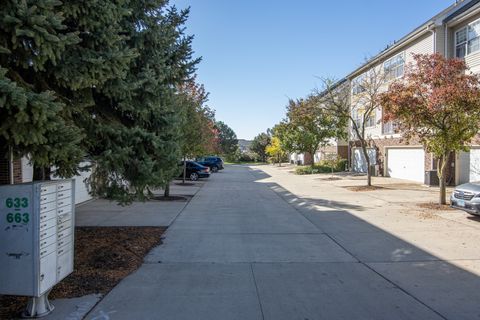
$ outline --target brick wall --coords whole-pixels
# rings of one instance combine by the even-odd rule
[[[348,146],[338,146],[337,149],[337,153],[340,157],[344,159],[348,159],[348,150],[349,150]]]
[[[480,145],[480,134],[476,134],[478,135],[472,139],[471,145],[476,145],[476,146]]]
[[[400,138],[385,138],[383,139],[376,139],[371,141],[370,147],[375,148],[377,157],[377,165],[379,165],[379,175],[383,176],[385,171],[385,159],[386,147],[406,147],[410,146],[415,147],[421,146],[418,140],[413,139],[407,144],[405,140]],[[447,170],[447,182],[452,185],[455,184],[455,156],[453,153],[450,157]],[[432,161],[433,157],[431,153],[425,152],[424,170],[427,171],[436,169],[436,164],[432,165]],[[359,141],[354,141],[356,142],[351,142],[351,147],[360,147]],[[479,137],[479,145],[480,143],[480,135]]]
[[[312,165],[314,163],[314,159],[312,155],[308,152],[304,154],[304,165]]]
[[[10,165],[8,159],[5,157],[0,157],[0,184],[10,184]],[[14,183],[22,183],[22,168],[21,159],[18,159],[14,160],[13,168],[14,176]]]
[[[348,146],[324,146],[326,147],[322,147],[317,151],[323,154],[336,154],[340,157],[344,159],[348,159]]]

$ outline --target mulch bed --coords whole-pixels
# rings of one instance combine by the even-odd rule
[[[190,201],[188,200],[192,198],[192,196],[186,195],[182,196],[167,196],[169,197],[161,196],[155,196],[151,199],[153,200],[160,201],[172,201],[185,202]]]
[[[326,178],[319,178],[316,180],[325,181],[336,181],[343,180],[342,178],[336,177],[330,177]]]
[[[457,209],[451,208],[448,204],[446,205],[441,205],[437,203],[420,203],[416,205],[422,209],[426,209],[438,211],[454,211]]]
[[[182,186],[194,186],[197,184],[193,183],[185,182],[186,183],[179,182],[181,183],[175,183],[175,185]]]
[[[380,190],[386,189],[385,188],[377,186],[346,186],[345,189],[356,192],[364,192]]]
[[[167,228],[157,227],[77,227],[75,233],[75,263],[74,272],[54,287],[49,296],[50,299],[70,298],[79,297],[91,294],[106,294],[124,278],[140,267],[146,254],[154,247],[161,244],[161,237]],[[15,319],[26,306],[27,298],[12,296],[0,296],[0,319]]]

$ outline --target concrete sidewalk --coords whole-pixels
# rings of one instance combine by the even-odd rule
[[[206,181],[188,182],[189,185],[181,185],[180,181],[175,181],[171,183],[171,195],[180,196],[185,196],[185,201],[157,201],[135,202],[127,206],[120,206],[117,202],[101,199],[96,199],[80,205],[76,206],[76,227],[119,227],[142,226],[149,226],[168,227],[175,219],[185,207],[190,199],[201,189]],[[83,319],[88,312],[101,300],[102,296],[94,294],[78,298],[53,300],[52,303],[55,307],[55,311],[43,319],[47,320],[62,320]],[[159,195],[163,194],[163,190],[158,190],[153,193]]]
[[[170,192],[172,196],[184,196],[186,201],[164,201],[152,200],[144,202],[135,202],[129,205],[124,206],[120,205],[116,202],[102,199],[96,199],[80,205],[76,209],[76,226],[82,227],[91,226],[114,227],[129,226],[159,226],[168,227],[185,207],[190,199],[198,192],[205,183],[205,180],[195,182],[185,186],[181,184],[181,181],[175,181],[171,183]],[[154,195],[163,195],[163,190],[154,191]]]
[[[164,244],[153,250],[139,270],[124,280],[102,300],[87,318],[92,319],[320,319],[474,319],[480,317],[479,294],[479,230],[472,226],[443,219],[438,223],[427,223],[425,231],[416,226],[416,218],[401,219],[402,204],[356,193],[346,194],[341,187],[290,175],[285,171],[266,166],[252,169],[242,166],[228,166],[226,170],[213,176],[177,218],[167,232]],[[385,226],[390,226],[400,234],[412,234],[417,243],[391,233]],[[377,216],[384,228],[370,222]],[[436,244],[424,249],[425,243],[433,240]],[[455,237],[460,237],[464,243],[459,244]]]

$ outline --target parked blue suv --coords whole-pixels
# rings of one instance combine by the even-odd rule
[[[223,160],[219,157],[211,156],[207,157],[197,158],[196,162],[204,166],[209,167],[212,172],[217,172],[220,170],[224,169]]]

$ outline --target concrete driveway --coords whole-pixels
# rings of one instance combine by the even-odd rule
[[[103,299],[89,315],[87,319],[289,319],[480,319],[480,222],[455,211],[430,217],[407,205],[389,190],[385,194],[352,192],[344,189],[341,182],[322,180],[317,177],[301,177],[292,175],[286,170],[268,166],[262,167],[228,166],[225,170],[212,176],[172,224],[162,245],[152,251],[141,268],[123,281]],[[421,200],[434,196],[434,191],[422,190],[407,190],[399,193]]]

